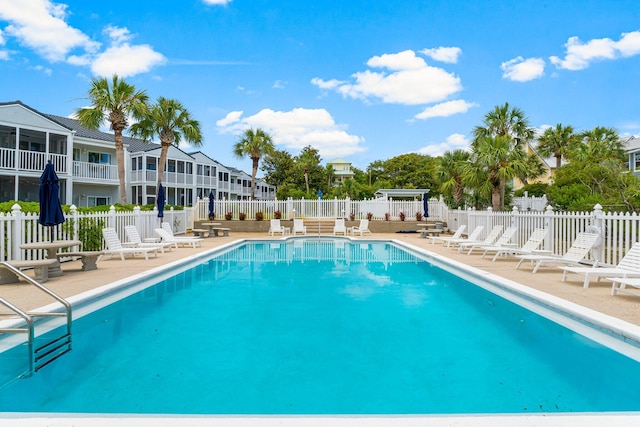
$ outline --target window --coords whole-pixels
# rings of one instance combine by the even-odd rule
[[[176,172],[176,161],[174,160],[170,160],[168,161],[167,170],[169,172]]]
[[[72,156],[73,154],[73,160],[76,161],[80,161],[80,149],[76,148],[74,148],[73,151]]]
[[[177,164],[177,172],[183,174],[184,174],[185,170],[185,162],[181,161],[178,161]]]
[[[194,174],[193,173],[193,163],[189,163],[191,162],[187,163],[186,164],[186,173],[190,175]]]
[[[110,164],[111,162],[111,155],[106,153],[89,152],[88,155],[88,163],[106,164]]]
[[[16,147],[15,143],[16,139],[16,128],[12,127],[4,126],[0,125],[0,148],[8,148],[15,149]]]
[[[197,175],[199,176],[203,176],[203,169],[204,169],[203,165],[198,164],[197,167]]]
[[[46,152],[46,135],[44,132],[36,131],[28,129],[20,129],[19,136],[19,149],[21,150],[39,152]]]
[[[52,133],[49,136],[49,150],[51,153],[64,155],[67,154],[67,136],[58,134]]]
[[[146,159],[146,170],[151,170],[155,171],[157,168],[156,163],[156,159],[151,157]]]
[[[87,196],[87,206],[90,207],[109,205],[111,204],[110,199],[110,197],[102,196]]]
[[[635,166],[635,170],[640,170],[640,152],[636,152],[635,154],[634,152],[635,161],[634,159]]]

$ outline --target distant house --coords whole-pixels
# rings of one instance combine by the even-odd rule
[[[348,179],[352,179],[354,177],[354,173],[351,169],[351,163],[345,160],[341,159],[337,159],[326,163],[328,167],[330,165],[333,169],[333,185],[337,185],[343,182]]]
[[[640,177],[640,137],[633,136],[626,141],[626,150],[628,157],[628,169],[636,176]]]
[[[543,175],[535,179],[530,181],[529,184],[534,183],[540,183],[551,184],[552,179],[555,169],[556,161],[554,157],[545,158],[537,151],[536,144],[534,143],[532,144],[527,144],[525,150],[528,155],[534,155],[538,157],[542,162],[544,166],[545,171]],[[521,188],[525,185],[517,178],[513,178],[513,189],[516,190]]]

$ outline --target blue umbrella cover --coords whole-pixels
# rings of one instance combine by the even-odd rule
[[[55,226],[64,222],[65,218],[61,206],[60,197],[59,179],[55,171],[53,164],[49,161],[45,167],[44,171],[40,178],[41,182],[39,189],[39,194],[40,210],[38,222],[42,225],[47,226]]]
[[[213,191],[210,191],[209,198],[208,212],[209,220],[211,220],[215,219],[215,214],[214,210],[215,198]]]
[[[429,217],[428,195],[429,194],[425,193],[424,192],[423,197],[423,202],[424,216],[425,218]]]
[[[161,183],[160,183],[158,187],[157,201],[158,215],[159,218],[163,218],[164,214],[164,208],[166,200],[165,197],[165,192],[163,187]]]

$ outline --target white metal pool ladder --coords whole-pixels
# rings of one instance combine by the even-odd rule
[[[0,297],[0,303],[9,309],[24,321],[24,326],[18,325],[14,327],[0,328],[0,334],[23,333],[27,334],[28,356],[28,370],[19,377],[28,377],[72,349],[71,327],[72,323],[72,309],[70,304],[64,299],[53,292],[18,269],[4,262],[0,262],[0,268],[8,270],[19,277],[46,293],[64,306],[64,312],[30,312],[21,309],[4,298]],[[62,335],[44,338],[48,334],[42,334],[41,338],[37,338],[40,342],[36,346],[36,325],[39,318],[66,317],[66,328]]]

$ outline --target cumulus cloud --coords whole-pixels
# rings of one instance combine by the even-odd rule
[[[462,86],[458,77],[441,68],[430,66],[411,49],[393,54],[386,54],[372,57],[367,61],[367,65],[370,69],[354,73],[352,82],[333,79],[327,80],[317,77],[312,79],[311,83],[324,90],[333,90],[347,97],[366,101],[377,99],[385,103],[408,105],[417,105],[443,101],[448,97],[462,90]]]
[[[464,135],[455,133],[446,138],[445,142],[435,143],[431,143],[422,148],[417,151],[417,153],[432,156],[432,157],[441,156],[447,151],[451,151],[459,149],[468,150],[470,145],[470,142]]]
[[[421,113],[415,115],[414,118],[424,120],[436,117],[447,117],[452,115],[467,112],[472,107],[476,106],[477,104],[468,102],[463,100],[454,100],[445,102],[424,109]]]
[[[275,144],[296,153],[306,146],[310,145],[319,150],[321,157],[344,157],[365,151],[363,146],[364,138],[347,133],[346,126],[336,124],[332,116],[325,109],[313,109],[297,108],[289,111],[276,111],[269,109],[264,109],[252,116],[242,117],[243,111],[234,111],[216,122],[220,133],[238,134],[250,127],[255,128],[261,128],[273,135]]]
[[[127,29],[113,26],[106,26],[104,33],[109,40],[109,47],[101,52],[102,43],[95,41],[78,29],[72,27],[65,21],[68,15],[67,5],[55,3],[49,0],[3,0],[0,10],[0,19],[9,22],[2,35],[3,38],[14,37],[20,45],[27,47],[50,62],[65,61],[72,65],[90,67],[95,74],[103,76],[111,75],[115,72],[124,77],[148,71],[153,67],[164,63],[167,59],[148,45],[130,45],[131,35]]]
[[[553,56],[550,57],[550,61],[559,69],[565,69],[573,71],[585,69],[593,62],[598,61],[619,59],[617,58],[634,56],[640,54],[640,30],[628,33],[623,33],[619,41],[615,41],[609,38],[593,39],[585,43],[581,41],[577,36],[570,37],[565,45],[566,49],[566,53],[564,58]]]
[[[457,63],[458,59],[462,52],[461,48],[455,47],[437,47],[439,48],[424,49],[419,52],[435,60],[447,63]]]
[[[544,75],[545,61],[539,58],[531,58],[525,59],[519,56],[501,64],[501,68],[503,71],[503,78],[519,82],[524,82],[536,79],[541,77]]]
[[[32,49],[50,62],[64,61],[69,52],[79,49],[90,52],[95,52],[101,44],[92,40],[79,30],[68,25],[65,21],[67,14],[67,6],[62,4],[56,4],[48,0],[4,0],[0,9],[0,18],[10,23],[5,29],[5,35],[14,38],[22,45]]]
[[[226,5],[232,1],[233,0],[203,0],[203,4],[204,3],[208,5]]]

